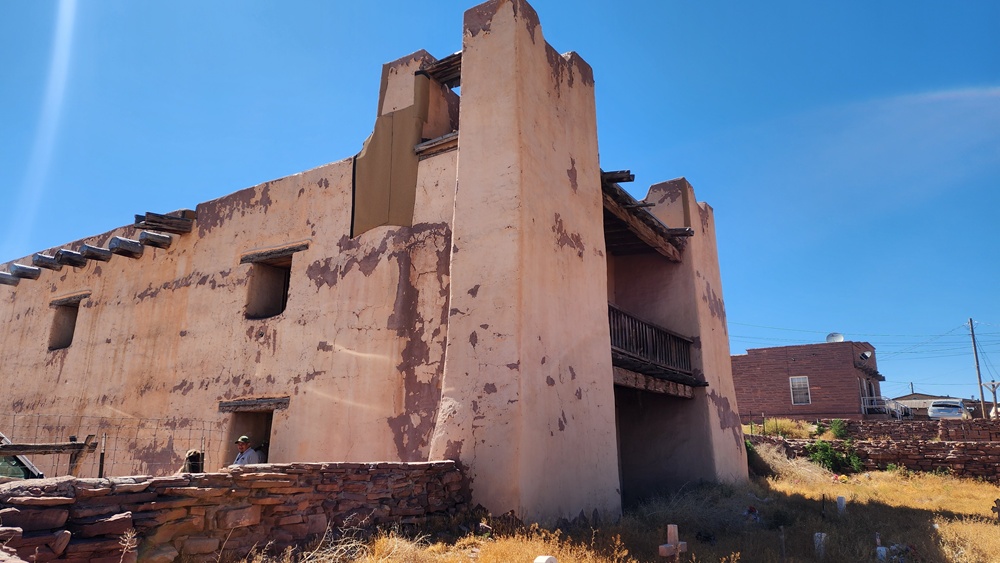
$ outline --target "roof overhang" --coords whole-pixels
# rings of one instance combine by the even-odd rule
[[[655,251],[671,261],[680,262],[682,252],[686,243],[686,238],[693,235],[693,231],[690,227],[678,228],[669,228],[646,209],[652,205],[638,201],[619,186],[618,181],[631,181],[634,177],[628,171],[602,172],[602,194],[604,209],[604,228],[607,251],[615,255],[639,254]]]

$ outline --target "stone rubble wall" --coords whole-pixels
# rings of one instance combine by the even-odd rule
[[[123,559],[155,563],[179,560],[194,562],[238,559],[270,543],[275,551],[322,537],[329,527],[369,529],[386,524],[423,526],[444,525],[467,511],[467,490],[463,476],[452,460],[416,463],[300,463],[235,466],[218,473],[184,474],[162,477],[140,476],[94,479],[67,477],[20,481],[0,485],[0,543],[26,561],[122,562],[121,538],[130,529],[137,531],[137,548]]]
[[[905,421],[891,420],[845,420],[850,438],[856,440],[924,440],[1000,442],[1000,421],[983,419],[972,419],[970,420],[909,420]],[[831,420],[822,420],[828,427]]]
[[[835,450],[843,452],[850,446],[864,464],[865,470],[885,470],[889,464],[915,471],[928,472],[945,470],[955,476],[979,478],[992,482],[1000,482],[997,468],[1000,463],[1000,442],[964,441],[912,440],[901,441],[887,440],[852,441],[849,445],[843,440],[830,441]],[[750,436],[749,440],[754,444],[766,443],[779,445],[789,457],[808,457],[807,449],[815,440],[791,439],[769,436]]]

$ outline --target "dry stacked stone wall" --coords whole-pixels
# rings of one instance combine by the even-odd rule
[[[925,420],[921,421],[875,420],[846,420],[849,437],[855,440],[891,440],[895,441],[910,440],[975,441],[1000,441],[1000,421],[981,419],[969,420]],[[831,420],[824,420],[825,425],[829,426]]]
[[[1000,482],[997,468],[1000,464],[1000,442],[969,441],[907,440],[859,440],[848,442],[837,440],[830,441],[834,449],[843,452],[849,447],[856,453],[864,465],[865,470],[883,470],[892,465],[915,471],[931,472],[944,470],[956,476],[979,478],[993,482]],[[754,444],[767,443],[779,445],[789,457],[808,457],[807,447],[815,440],[787,439],[769,436],[749,436],[749,440]]]
[[[99,479],[66,477],[12,482],[0,486],[0,545],[5,543],[9,558],[12,549],[23,561],[63,561],[109,563],[138,560],[153,563],[177,561],[214,561],[243,557],[254,548],[270,544],[275,549],[302,544],[322,536],[330,528],[370,528],[388,524],[423,526],[448,523],[466,511],[468,495],[462,474],[452,461],[416,463],[301,463],[236,466],[219,473],[185,474],[163,477],[140,476]],[[137,532],[136,549],[123,557],[122,538],[131,528]]]

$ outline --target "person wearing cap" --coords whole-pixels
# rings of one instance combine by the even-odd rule
[[[261,463],[260,454],[254,449],[250,447],[250,441],[247,435],[242,435],[235,443],[239,452],[233,464],[234,465],[240,465]]]

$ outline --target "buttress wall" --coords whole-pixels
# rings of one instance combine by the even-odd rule
[[[545,42],[534,10],[523,1],[490,1],[466,12],[463,57],[460,145],[452,259],[451,311],[442,404],[431,456],[458,459],[468,470],[476,500],[492,510],[511,511],[539,520],[576,516],[582,510],[618,515],[620,508],[614,426],[614,402],[606,298],[607,286],[592,69],[575,54],[560,55]]]

